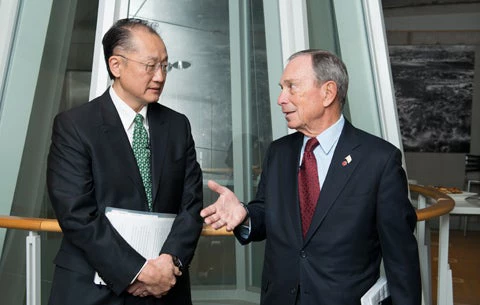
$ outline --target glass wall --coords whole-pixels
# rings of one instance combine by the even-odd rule
[[[5,118],[1,130],[2,143],[10,143],[12,146],[2,146],[2,154],[12,151],[10,157],[2,158],[1,172],[10,174],[2,177],[2,188],[8,186],[7,179],[14,179],[13,188],[1,192],[1,208],[7,210],[9,215],[27,217],[55,218],[46,191],[45,181],[46,159],[50,142],[50,137],[53,118],[58,112],[88,101],[98,0],[53,0],[40,2],[32,1],[20,1],[17,21],[13,39],[15,43],[12,52],[2,100]],[[0,263],[0,291],[2,304],[16,305],[25,303],[25,237],[28,232],[17,230],[7,230]],[[42,304],[47,304],[53,269],[53,258],[58,249],[62,234],[54,233],[41,233],[41,245]],[[17,122],[17,127],[5,126],[10,120]],[[18,123],[25,121],[25,125],[23,133]],[[15,178],[10,172],[10,167],[15,167]],[[19,158],[19,164],[15,165],[15,158]],[[9,201],[9,191],[12,195]]]
[[[243,201],[248,201],[255,194],[265,148],[272,139],[271,113],[269,93],[264,14],[262,1],[232,1],[224,0],[176,1],[130,1],[128,16],[146,19],[155,23],[158,31],[166,43],[169,59],[176,66],[169,75],[160,102],[165,105],[183,113],[190,119],[199,161],[204,173],[204,204],[208,205],[216,201],[217,195],[209,191],[206,185],[208,180],[212,179],[232,189]],[[241,247],[232,236],[222,237],[202,237],[199,242],[195,257],[190,267],[191,279],[194,290],[194,297],[197,302],[207,302],[212,299],[231,298],[232,290],[239,292],[248,290],[259,286],[263,246]],[[245,295],[241,293],[236,298],[245,299]],[[216,291],[212,296],[211,289]]]
[[[322,2],[307,0],[308,8],[309,39],[311,47],[327,49],[339,55],[346,64],[349,74],[349,82],[348,99],[345,112],[347,118],[357,127],[387,140],[403,151],[399,128],[395,96],[392,83],[391,71],[382,8],[382,2],[378,0],[361,0],[350,4],[340,1],[330,1]]]

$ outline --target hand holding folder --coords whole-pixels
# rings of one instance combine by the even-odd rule
[[[144,212],[122,209],[108,207],[105,212],[106,217],[108,218],[112,225],[125,240],[130,245],[140,254],[147,259],[153,259],[159,256],[162,247],[171,229],[176,215],[172,214]],[[95,272],[94,284],[106,285],[99,275]]]

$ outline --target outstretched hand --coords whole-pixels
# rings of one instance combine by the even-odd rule
[[[211,205],[203,209],[200,214],[204,219],[206,224],[215,229],[219,229],[225,226],[227,231],[231,231],[240,224],[244,222],[247,216],[247,212],[239,200],[233,192],[227,188],[219,184],[212,180],[208,180],[208,187],[213,191],[219,194],[219,198]]]

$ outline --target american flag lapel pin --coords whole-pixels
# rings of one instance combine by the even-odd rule
[[[350,163],[351,163],[352,159],[353,158],[349,155],[345,157],[342,163],[343,168],[344,167]]]

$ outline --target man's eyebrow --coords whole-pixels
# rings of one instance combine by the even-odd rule
[[[279,85],[282,86],[282,84],[290,84],[298,82],[298,79],[285,79],[281,81],[280,80]]]
[[[164,59],[160,59],[156,56],[147,56],[146,55],[145,60],[150,61],[163,62],[168,61],[168,57],[167,55]]]

